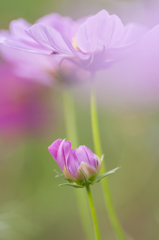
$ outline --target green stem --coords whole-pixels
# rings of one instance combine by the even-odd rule
[[[101,239],[99,229],[98,222],[96,214],[94,205],[91,192],[89,184],[87,187],[86,185],[87,193],[88,197],[91,211],[93,222],[94,228],[96,239],[96,240],[100,240]]]
[[[102,187],[105,199],[106,207],[108,214],[110,220],[115,232],[118,239],[121,240],[126,240],[126,238],[121,226],[119,222],[114,208],[108,183],[107,178],[106,178],[101,181],[102,185]],[[91,98],[91,114],[92,126],[93,138],[95,150],[96,156],[97,154],[100,158],[101,157],[103,153],[102,150],[100,138],[98,125],[97,110],[95,96],[94,92],[94,88],[92,85]],[[103,174],[106,172],[106,168],[104,160],[102,163],[101,174]]]
[[[63,92],[63,96],[64,112],[65,122],[66,130],[67,140],[73,141],[72,142],[72,146],[73,148],[77,148],[79,144],[78,145],[77,131],[76,126],[75,113],[74,108],[74,104],[71,92],[70,93],[67,89]]]
[[[69,140],[72,142],[72,146],[73,148],[77,148],[79,146],[78,142],[76,125],[75,116],[74,104],[73,100],[72,95],[66,88],[65,91],[63,93],[63,97],[64,113],[66,129],[67,140]],[[90,220],[89,210],[87,206],[87,202],[86,193],[84,190],[85,189],[77,189],[76,191],[75,189],[77,203],[80,219],[82,227],[84,231],[85,236],[87,240],[92,240],[93,238],[92,229],[91,218]]]
[[[98,156],[101,157],[103,153],[102,154],[102,150],[100,138],[98,125],[97,112],[96,102],[95,98],[94,89],[92,85],[91,96],[91,114],[92,128],[93,138],[95,151]]]

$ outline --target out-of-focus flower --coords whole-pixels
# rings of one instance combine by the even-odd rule
[[[34,82],[30,82],[27,78],[17,77],[14,73],[14,67],[7,63],[2,62],[4,63],[0,63],[0,129],[1,135],[3,134],[7,136],[16,135],[23,133],[29,134],[36,133],[42,130],[42,126],[45,126],[51,116],[49,112],[49,106],[47,106],[46,99],[41,97],[41,94],[44,94],[45,90],[41,85]]]
[[[106,72],[102,72],[97,76],[98,80],[97,88],[99,92],[99,104],[103,105],[104,108],[120,109],[124,109],[129,111],[140,110],[149,110],[153,111],[159,109],[159,69],[158,65],[159,61],[159,24],[146,33],[140,40],[131,55],[125,59],[119,62]]]
[[[103,10],[93,16],[77,20],[75,22],[71,19],[67,17],[62,17],[57,14],[51,14],[40,19],[32,26],[24,20],[20,19],[16,21],[12,21],[10,27],[10,33],[5,31],[1,33],[0,42],[11,47],[39,54],[49,55],[50,59],[57,59],[60,67],[70,62],[73,63],[79,67],[92,72],[109,67],[114,62],[123,56],[140,36],[144,34],[146,30],[145,28],[137,25],[132,25],[124,26],[119,18],[115,15],[110,15],[107,11]],[[137,28],[140,31],[136,31]]]
[[[101,167],[101,159],[93,153],[92,152],[88,147],[84,146],[80,146],[76,149],[71,149],[71,142],[60,139],[58,139],[50,145],[48,149],[50,153],[55,160],[56,161],[63,172],[66,178],[74,182],[81,182],[84,180],[80,170],[82,170],[86,177],[90,180],[94,180],[96,177]]]
[[[52,58],[52,56],[43,55],[37,54],[30,52],[25,51],[14,48],[9,47],[3,44],[0,45],[0,50],[2,58],[6,60],[9,63],[14,66],[13,70],[15,74],[16,75],[23,78],[26,78],[31,81],[36,81],[48,86],[53,87],[57,84],[62,83],[63,81],[68,84],[74,82],[78,82],[83,81],[89,77],[89,72],[81,69],[76,65],[73,63],[69,61],[65,61],[65,63],[61,65],[60,64],[61,59],[60,57],[56,58]]]
[[[3,59],[15,68],[11,70],[15,72],[13,73],[19,77],[26,78],[31,81],[38,82],[48,86],[53,86],[54,84],[54,75],[56,72],[58,63],[54,61],[50,61],[49,57],[41,55],[35,54],[29,52],[21,51],[18,49],[11,48],[7,46],[1,44],[0,47],[0,52]]]

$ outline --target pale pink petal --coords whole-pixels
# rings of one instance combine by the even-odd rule
[[[59,140],[54,141],[48,148],[49,151],[52,156],[56,161],[57,158],[57,153],[60,145],[63,140],[61,139],[57,139]]]
[[[62,53],[72,55],[74,54],[72,52],[64,40],[62,36],[56,29],[49,27],[46,26],[42,24],[36,24],[27,30],[27,31],[30,36],[37,42],[43,46],[49,49],[50,49],[50,54],[53,50],[54,51],[58,53]]]
[[[75,153],[77,157],[79,162],[84,162],[90,164],[89,158],[85,150],[84,146],[79,146],[75,151]]]
[[[115,15],[109,16],[108,12],[104,10],[103,10],[99,12],[99,13],[92,17],[88,18],[86,22],[83,23],[80,27],[77,34],[77,44],[79,48],[82,52],[86,53],[90,52],[93,53],[96,51],[101,50],[102,52],[102,49],[115,44],[121,37],[123,35],[124,27],[120,19]]]
[[[57,140],[51,144],[48,148],[49,151],[52,156],[58,164],[62,171],[63,171],[65,163],[64,160],[64,156],[61,154],[59,154],[59,150],[61,143],[65,140],[59,139]],[[60,160],[59,158],[60,155]]]
[[[97,157],[87,146],[83,145],[83,149],[85,150],[88,160],[89,158],[89,163],[92,167],[96,168],[98,164]]]
[[[72,40],[72,39],[75,35],[78,29],[78,24],[69,17],[63,17],[56,13],[52,13],[52,14],[47,15],[37,20],[36,24],[40,23],[49,27],[51,27],[58,31],[59,32],[63,35],[67,37],[71,42]]]
[[[76,160],[72,151],[70,151],[69,157],[67,159],[66,169],[70,172],[70,174],[74,176],[75,178],[77,170],[76,164],[75,160],[76,162]]]
[[[1,43],[9,47],[15,48],[16,49],[23,50],[29,52],[41,54],[47,55],[49,54],[50,56],[50,51],[47,50],[49,49],[42,47],[44,46],[42,46],[35,42],[34,43],[20,40],[13,38],[10,34],[9,37],[7,37],[5,36],[7,35],[2,33],[4,32],[0,33],[0,43]]]
[[[132,43],[140,38],[148,32],[148,28],[145,26],[140,24],[134,23],[130,23],[126,25],[124,31],[123,35],[121,39],[118,43],[117,45],[119,46],[123,45],[121,46],[127,45]]]
[[[18,37],[20,39],[28,38],[28,37],[25,32],[25,30],[26,30],[31,27],[31,24],[26,21],[23,19],[19,19],[17,20],[13,20],[10,24],[10,31],[12,35]],[[31,37],[30,40],[32,40]]]

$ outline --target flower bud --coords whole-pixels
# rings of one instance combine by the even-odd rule
[[[89,148],[84,145],[80,146],[76,149],[71,149],[71,142],[60,139],[58,139],[50,145],[48,149],[50,153],[55,160],[56,161],[63,172],[66,178],[72,181],[80,183],[84,180],[83,176],[80,170],[84,173],[88,180],[93,181],[96,177],[101,167],[101,159],[92,152]]]

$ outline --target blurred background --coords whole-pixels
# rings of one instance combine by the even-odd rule
[[[63,109],[62,92],[60,88],[46,86],[41,83],[29,81],[17,76],[15,81],[14,71],[9,73],[3,59],[1,59],[0,78],[0,240],[51,240],[72,239],[80,240],[84,238],[78,215],[75,196],[75,191],[83,191],[65,187],[57,187],[63,181],[55,177],[54,169],[60,170],[56,163],[52,158],[47,149],[50,144],[58,138],[66,138]],[[108,178],[115,207],[120,220],[129,240],[155,240],[159,239],[159,178],[158,174],[159,168],[159,89],[158,66],[152,71],[156,73],[154,79],[152,74],[141,75],[134,74],[134,70],[124,61],[105,71],[99,72],[96,76],[96,88],[99,116],[99,123],[103,149],[108,170],[121,166],[123,167],[116,173]],[[83,16],[97,13],[100,9],[106,9],[111,14],[116,13],[124,23],[135,21],[145,25],[150,28],[159,23],[159,8],[157,0],[63,0],[59,1],[51,0],[22,0],[5,0],[0,3],[0,29],[8,29],[10,21],[14,19],[23,18],[32,23],[41,17],[52,12],[56,12],[64,16],[69,16],[75,19]],[[74,97],[77,124],[80,144],[87,145],[93,152],[93,145],[90,120],[90,85],[87,81],[76,85],[69,87]],[[100,184],[96,184],[92,190],[103,239],[114,240],[115,236],[106,214]]]

